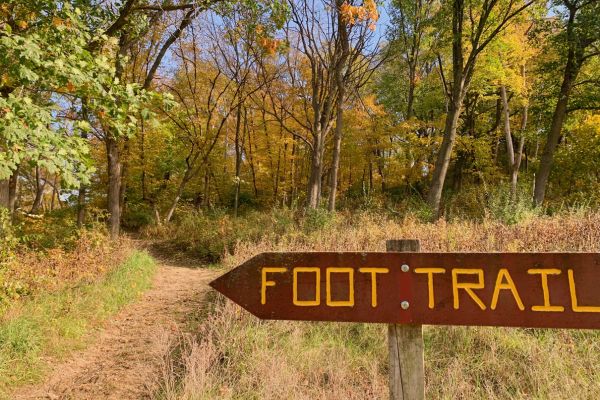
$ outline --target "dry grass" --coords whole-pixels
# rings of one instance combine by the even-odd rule
[[[12,251],[10,256],[0,261],[0,317],[3,311],[21,300],[36,296],[42,293],[53,292],[66,288],[94,282],[102,278],[114,268],[123,262],[132,247],[126,238],[118,242],[111,242],[102,231],[81,231],[78,238],[73,241],[73,248],[66,250],[60,247],[43,250],[35,250],[22,246],[18,246]]]
[[[113,266],[107,274],[91,283],[79,282],[77,286],[67,287],[56,291],[39,293],[22,301],[14,302],[0,320],[0,398],[5,398],[6,393],[16,386],[38,381],[48,371],[50,364],[62,360],[74,351],[87,345],[92,337],[85,334],[100,326],[104,320],[116,313],[126,304],[135,300],[150,286],[156,265],[148,254],[130,249],[128,255],[123,263]]]
[[[181,343],[176,353],[167,357],[166,365],[170,365],[158,397],[173,399],[387,399],[387,354],[384,325],[260,321],[229,302],[217,296],[213,311],[199,327],[197,334]],[[586,331],[444,327],[424,327],[427,398],[445,399],[595,399],[600,391],[600,333]],[[225,257],[224,265],[230,268],[263,251],[342,250],[384,250],[385,239],[420,238],[423,251],[600,251],[600,213],[539,218],[508,226],[493,221],[423,224],[411,219],[392,221],[383,217],[359,215],[349,219],[338,219],[324,228],[309,233],[296,229],[278,238],[239,243],[234,254]]]

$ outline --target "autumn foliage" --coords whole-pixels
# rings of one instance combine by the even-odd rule
[[[340,8],[340,12],[344,21],[348,24],[353,25],[359,23],[368,23],[369,29],[374,30],[376,29],[376,25],[379,19],[379,14],[375,0],[365,0],[363,5],[352,5],[345,1]]]

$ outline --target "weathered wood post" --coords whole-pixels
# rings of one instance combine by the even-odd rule
[[[424,357],[422,329],[422,325],[405,325],[389,324],[388,329],[390,400],[421,400],[425,399],[424,382]],[[416,240],[387,240],[386,245],[387,252],[420,252],[420,242]],[[402,307],[411,307],[407,301]],[[410,271],[409,265],[405,273]]]

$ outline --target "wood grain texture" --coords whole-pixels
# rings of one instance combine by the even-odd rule
[[[389,368],[389,387],[391,400],[420,400],[425,398],[424,383],[424,360],[422,326],[390,324],[388,328]],[[418,240],[390,240],[386,242],[387,252],[418,252],[420,247]]]

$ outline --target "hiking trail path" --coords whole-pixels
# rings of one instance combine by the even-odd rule
[[[55,400],[70,399],[82,400],[93,399],[121,400],[140,399],[150,399],[161,381],[162,361],[173,342],[184,333],[189,313],[196,313],[206,305],[205,297],[209,290],[208,283],[218,275],[218,271],[198,268],[199,264],[184,260],[178,260],[156,251],[149,245],[141,244],[157,261],[157,270],[153,280],[153,286],[134,302],[127,305],[118,313],[106,321],[99,330],[92,331],[89,345],[83,350],[74,352],[64,361],[54,364],[42,383],[23,387],[13,394],[15,400],[44,399]]]

